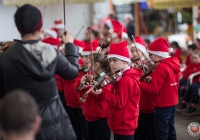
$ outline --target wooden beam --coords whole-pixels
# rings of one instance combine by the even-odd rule
[[[113,0],[109,0],[109,6],[110,10],[109,8],[110,12],[114,11],[114,7],[112,1]]]
[[[140,31],[139,20],[139,3],[134,3],[133,5],[134,11],[134,15],[135,29],[135,36],[140,35]]]

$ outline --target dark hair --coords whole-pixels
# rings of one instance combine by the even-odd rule
[[[192,49],[193,51],[197,49],[197,46],[194,44],[192,44],[188,46],[188,49]]]
[[[181,49],[178,43],[179,42],[174,41],[170,44],[176,47],[175,48]]]
[[[27,93],[21,90],[16,90],[14,91],[9,93],[4,97],[0,107],[0,125],[3,130],[7,133],[13,132],[18,133],[23,133],[27,132],[31,130],[38,114],[38,110],[37,105],[34,99]]]
[[[193,54],[198,55],[200,58],[200,51],[198,50],[194,50]]]
[[[93,33],[96,38],[101,38],[99,36],[99,32],[92,29],[91,28],[92,33],[92,35]],[[89,27],[87,29],[90,33],[90,27]]]
[[[104,57],[103,53],[98,53],[100,54],[94,53],[91,55],[90,54],[90,59],[92,62],[92,56],[94,61],[94,62],[98,62],[100,65],[101,69],[102,69],[107,73],[109,73],[111,71],[110,68],[109,64],[108,59]]]

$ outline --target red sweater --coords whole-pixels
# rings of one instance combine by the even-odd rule
[[[187,67],[190,63],[191,64],[190,56],[188,54],[186,57],[186,63],[185,61],[186,65]]]
[[[180,64],[182,64],[182,57],[181,59],[182,54],[182,50],[180,49],[176,50],[175,50],[174,54],[173,55],[171,55],[179,59]]]
[[[114,83],[112,88],[111,91],[109,91],[105,89],[104,88],[101,94],[99,96],[108,103],[108,109],[107,114],[108,124],[110,128],[113,132],[114,134],[129,135],[133,135],[135,130],[136,129],[138,125],[139,107],[140,92],[139,83],[139,79],[142,74],[142,70],[138,69],[131,68],[125,71],[124,71],[122,76],[120,80]]]
[[[151,94],[145,91],[141,88],[140,87],[141,91],[140,102],[139,103],[140,111],[141,109],[144,114],[150,113],[153,113],[154,112],[154,108],[151,102]]]
[[[152,73],[152,79],[150,83],[147,83],[141,82],[140,87],[146,92],[150,93],[151,95],[152,102],[150,103],[154,106],[152,107],[168,107],[176,105],[178,102],[178,90],[180,75],[180,67],[179,60],[175,57],[171,57],[169,58],[163,59]]]
[[[189,64],[185,70],[183,72],[183,78],[186,80],[188,80],[188,77],[193,73],[200,71],[200,63],[198,64],[191,64],[193,63]],[[198,82],[198,81],[200,77],[200,76],[196,76],[195,78],[194,76],[193,83]]]
[[[83,103],[82,104],[82,110],[86,120],[89,121],[89,122],[98,120],[103,118],[107,118],[107,110],[108,104],[98,96],[93,94],[94,93],[89,93],[89,94],[85,102]],[[80,95],[82,97],[89,88],[86,88],[88,89],[82,91]],[[108,85],[104,88],[107,89],[109,92],[111,88],[111,85]]]
[[[65,80],[60,77],[60,76],[57,75],[55,76],[57,85],[59,91],[64,91],[64,88]]]
[[[65,83],[64,92],[67,105],[68,106],[75,108],[81,108],[81,104],[79,98],[80,98],[79,94],[75,88],[74,88],[76,81],[80,81],[80,77],[81,78],[83,74],[80,70],[78,77],[72,80],[65,80]]]

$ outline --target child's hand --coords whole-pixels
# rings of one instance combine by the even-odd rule
[[[92,90],[93,94],[97,95],[101,94],[102,90],[103,89],[98,89],[100,90]]]
[[[143,80],[147,83],[149,83],[152,79],[152,77],[150,76],[148,76]]]

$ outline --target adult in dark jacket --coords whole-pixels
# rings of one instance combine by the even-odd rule
[[[42,30],[42,18],[41,13],[36,7],[26,4],[18,8],[14,16],[16,26],[22,37],[22,40],[16,43],[4,52],[0,54],[0,95],[2,96],[9,91],[16,89],[22,89],[28,92],[33,96],[37,103],[39,107],[39,112],[42,118],[42,125],[40,130],[36,137],[36,140],[75,140],[76,137],[68,117],[62,105],[59,97],[55,79],[55,74],[57,74],[61,77],[69,80],[75,78],[78,74],[78,47],[71,43],[74,40],[69,32],[65,35],[64,34],[62,38],[65,44],[65,56],[64,56],[50,45],[43,43],[39,41]]]

